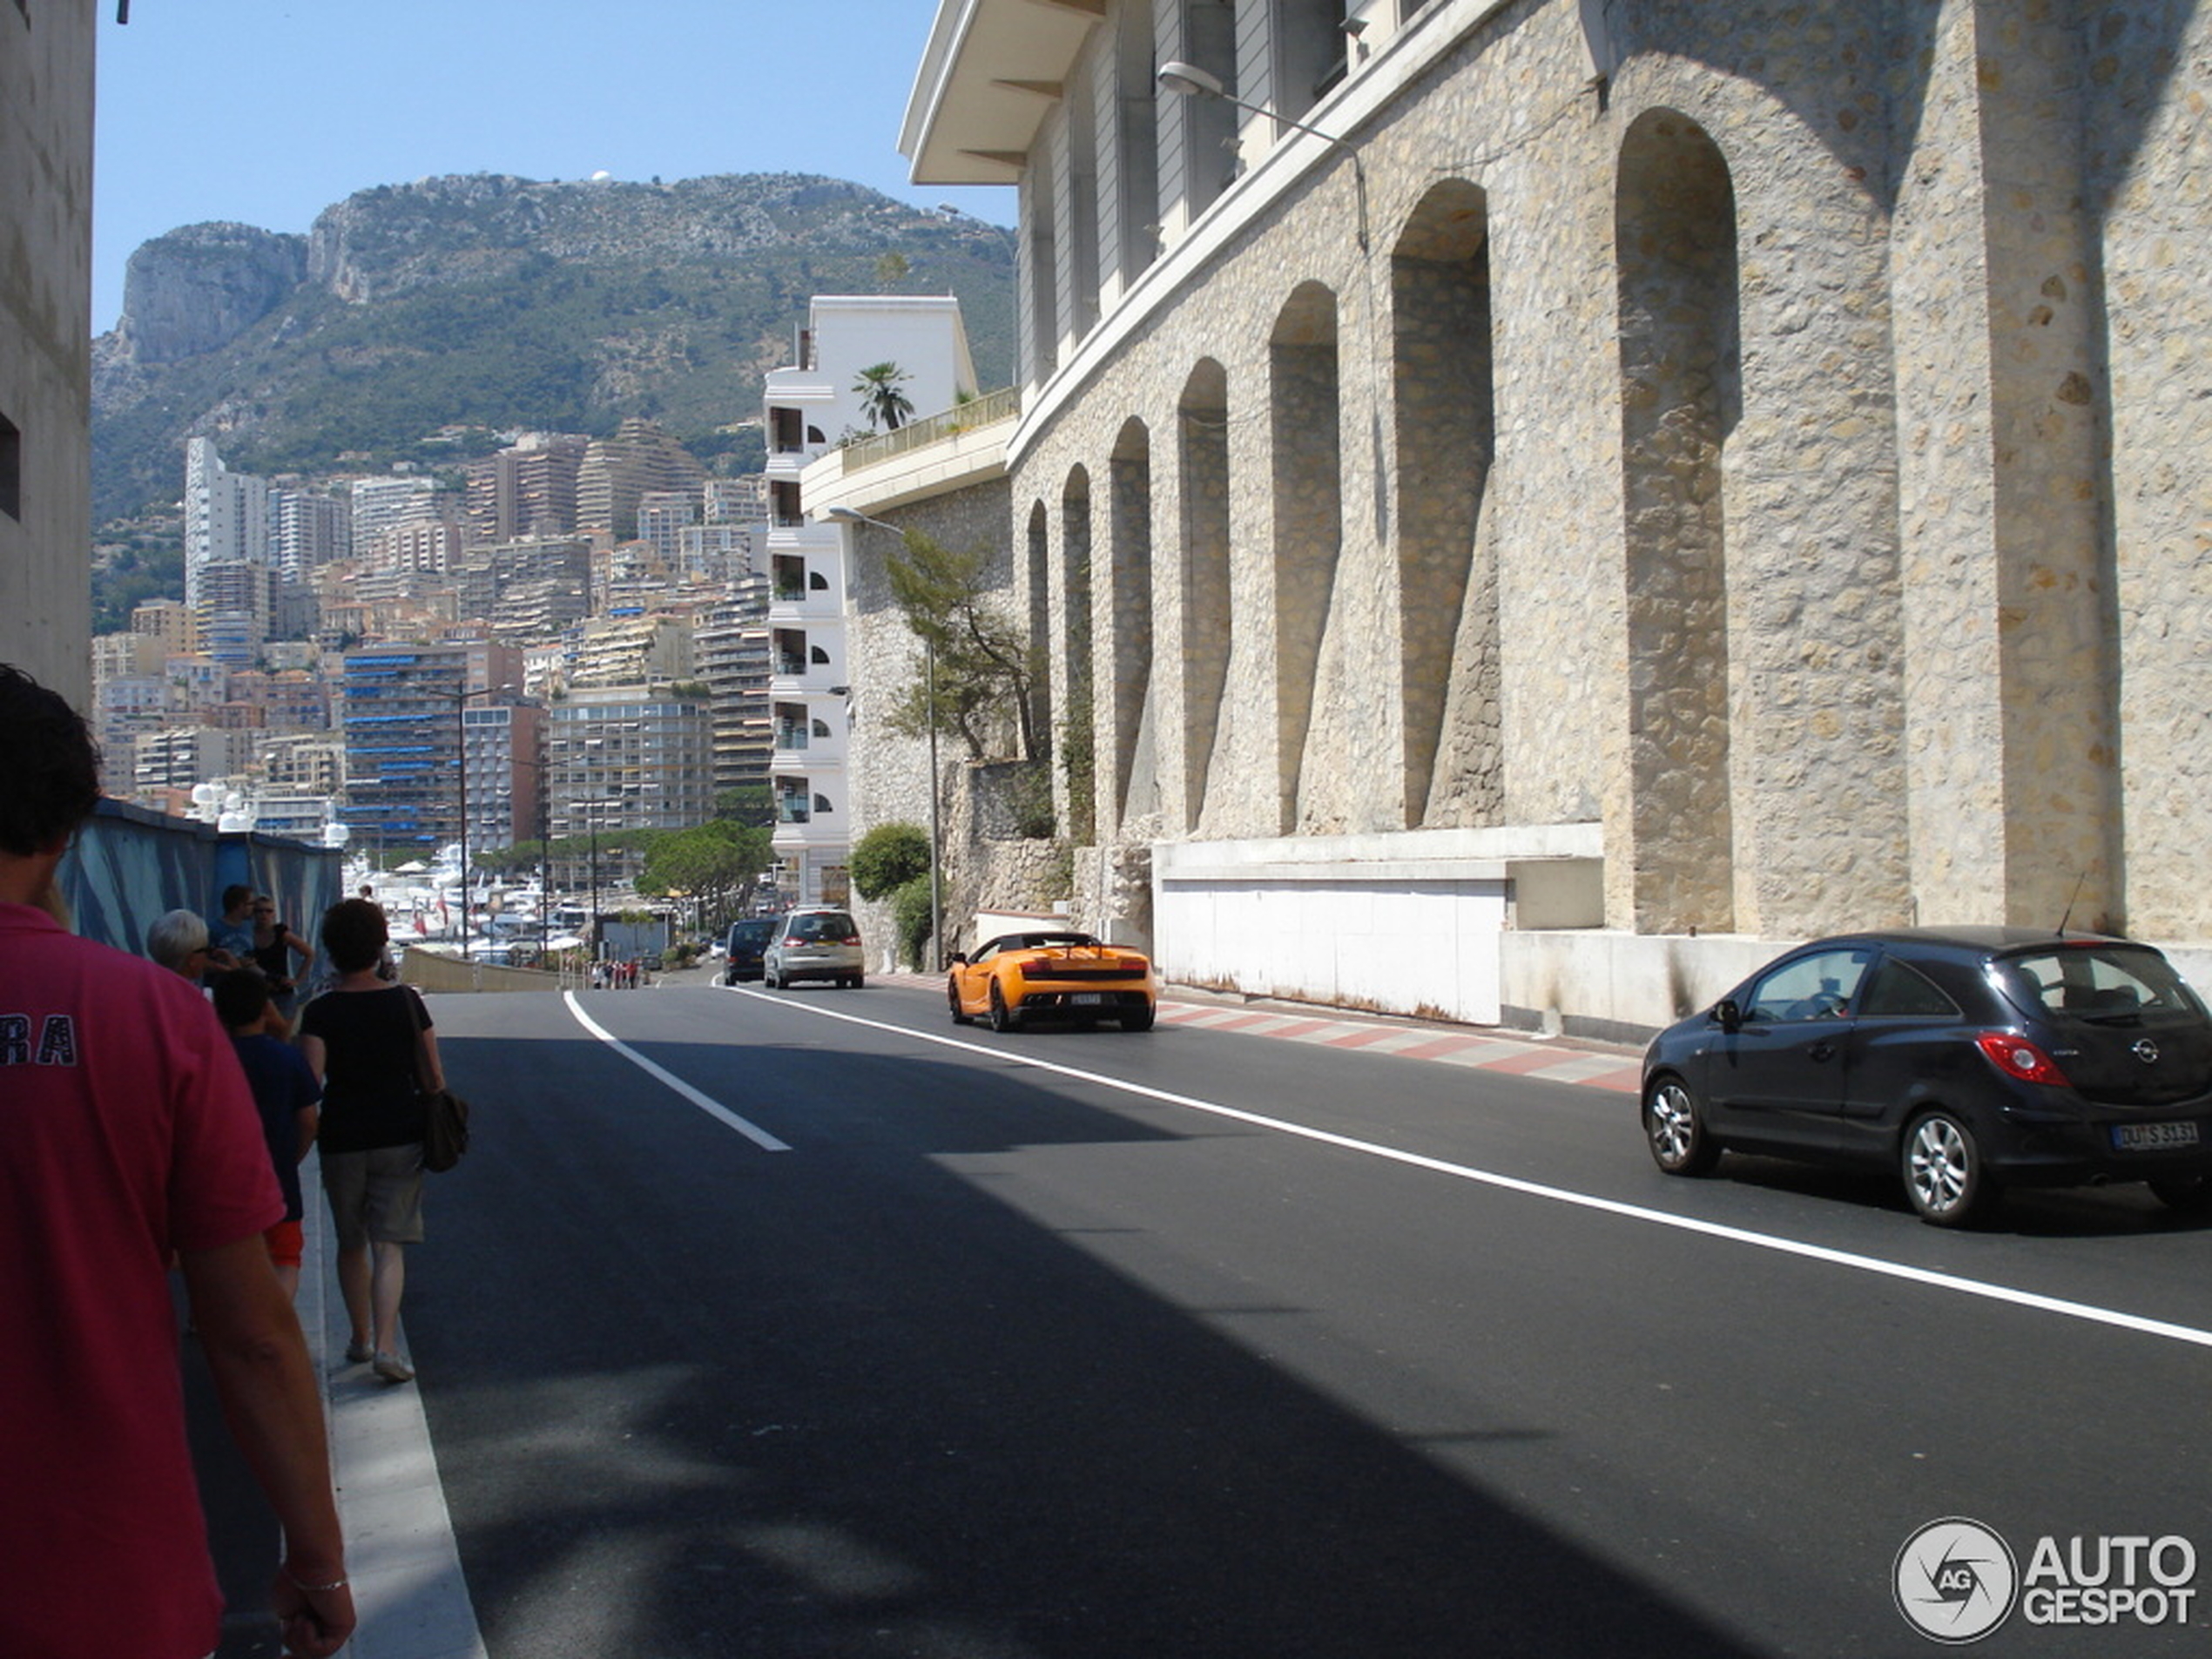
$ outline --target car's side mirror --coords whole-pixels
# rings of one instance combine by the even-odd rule
[[[1732,1034],[1738,1030],[1743,1023],[1742,1009],[1733,999],[1723,999],[1713,1009],[1713,1017],[1725,1032]]]
[[[947,966],[965,965],[968,960],[965,953],[959,951],[954,951],[948,954],[945,959]]]

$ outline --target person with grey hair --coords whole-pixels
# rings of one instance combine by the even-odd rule
[[[150,927],[146,939],[146,954],[155,962],[197,985],[201,983],[209,961],[209,932],[204,918],[187,907],[168,911]]]

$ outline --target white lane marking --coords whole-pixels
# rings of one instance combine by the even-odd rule
[[[577,1021],[590,1034],[643,1070],[695,1105],[766,1150],[775,1152],[790,1151],[789,1146],[620,1041],[591,1019],[578,1004],[577,992],[563,992],[564,1001]]]
[[[2211,1349],[2212,1330],[2176,1324],[1712,1222],[1548,1185],[1342,1135],[1025,1055],[737,988],[727,988],[805,1012],[1055,1074],[1118,1091],[1518,1194],[1829,1264]]]

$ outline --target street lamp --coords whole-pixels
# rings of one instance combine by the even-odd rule
[[[1350,158],[1355,182],[1358,245],[1363,255],[1369,252],[1369,239],[1366,183],[1361,161],[1356,150],[1343,138],[1230,93],[1219,78],[1201,67],[1178,59],[1162,63],[1155,77],[1160,90],[1184,98],[1204,98],[1219,100],[1247,112],[1265,117],[1290,128],[1320,138]]]
[[[931,947],[941,966],[945,954],[941,927],[941,900],[940,877],[941,824],[934,638],[924,631],[926,695],[929,776],[930,839],[930,896]],[[846,506],[826,508],[822,516],[835,523],[869,525],[905,536],[904,529]]]

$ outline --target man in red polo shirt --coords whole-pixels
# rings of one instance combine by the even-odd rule
[[[72,834],[98,799],[96,757],[82,721],[59,697],[3,664],[0,670],[0,1654],[40,1659],[199,1659],[218,1645],[222,1610],[187,1449],[175,1325],[164,1262],[175,1251],[190,1293],[195,1325],[233,1433],[283,1525],[287,1550],[273,1595],[292,1652],[331,1655],[351,1635],[354,1620],[328,1470],[320,1398],[300,1332],[261,1239],[284,1208],[245,1077],[206,1000],[186,981],[146,961],[76,938],[63,927],[55,873]]]

